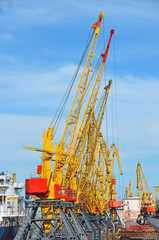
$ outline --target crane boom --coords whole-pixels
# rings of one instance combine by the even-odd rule
[[[75,178],[73,182],[72,179],[76,174],[76,172],[79,166],[82,156],[83,151],[85,144],[87,135],[92,117],[92,116],[97,98],[102,77],[104,70],[105,65],[108,52],[112,36],[114,33],[114,31],[113,28],[110,32],[110,36],[107,47],[105,53],[101,55],[103,58],[102,62],[97,75],[92,92],[84,114],[83,119],[80,126],[76,139],[77,139],[73,147],[73,149],[75,149],[73,156],[72,155],[68,163],[64,177],[63,182],[65,184],[68,186],[72,185],[72,188],[76,190],[76,183],[72,183],[75,181]],[[88,117],[86,117],[87,115],[88,113]],[[78,155],[78,160],[77,158]]]
[[[92,25],[93,28],[95,28],[95,30],[91,46],[88,54],[87,57],[83,71],[79,82],[75,96],[66,124],[61,141],[67,149],[69,151],[71,150],[72,142],[74,142],[74,138],[75,138],[78,121],[82,106],[89,77],[91,71],[92,63],[93,60],[96,47],[96,45],[98,38],[101,21],[104,16],[104,14],[102,13],[100,13],[98,22]]]
[[[93,60],[97,42],[101,23],[102,19],[104,16],[103,12],[102,14],[101,12],[99,16],[99,21],[92,25],[92,29],[93,27],[95,29],[92,42],[87,57],[81,77],[79,82],[73,102],[65,127],[60,143],[56,146],[56,160],[54,168],[54,180],[56,184],[61,184],[62,178],[62,174],[63,168],[66,163],[66,159],[60,154],[64,151],[65,148],[68,153],[68,155],[72,153],[73,145],[75,137],[79,119],[83,102],[89,77],[91,70]]]

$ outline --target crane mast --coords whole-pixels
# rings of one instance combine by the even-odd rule
[[[93,89],[83,117],[76,139],[77,139],[73,147],[74,151],[73,156],[71,156],[67,166],[63,181],[63,184],[76,190],[77,188],[75,177],[78,168],[81,161],[82,156],[85,145],[87,135],[92,117],[92,116],[97,98],[98,93],[103,73],[110,44],[113,33],[114,35],[114,30],[111,30],[110,35],[110,36],[106,50],[104,54],[102,54],[103,59],[99,70],[97,75]],[[87,115],[88,113],[88,117],[86,117]]]
[[[89,77],[91,70],[93,60],[97,42],[101,23],[102,19],[104,16],[103,12],[102,14],[101,12],[99,16],[99,21],[92,25],[92,29],[93,27],[95,29],[92,42],[87,57],[81,77],[78,85],[77,89],[69,115],[66,124],[60,143],[56,146],[56,160],[54,168],[54,180],[56,184],[60,184],[61,186],[62,180],[62,172],[66,162],[66,158],[65,158],[61,155],[61,151],[62,153],[66,148],[66,150],[68,154],[67,156],[72,154],[74,140],[76,135],[76,132],[83,102],[86,90]]]

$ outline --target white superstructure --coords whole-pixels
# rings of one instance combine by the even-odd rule
[[[128,197],[124,199],[123,200],[123,207],[125,212],[129,212],[130,211],[135,212],[139,212],[140,210],[140,201],[139,197]]]
[[[0,175],[0,223],[10,218],[15,218],[21,215],[19,207],[19,197],[18,190],[23,189],[24,185],[23,183],[19,183],[15,182],[15,181],[11,174],[7,172],[8,173],[1,172]]]
[[[124,221],[131,220],[136,220],[138,215],[140,212],[141,202],[140,204],[141,200],[138,198],[140,197],[127,197],[123,199],[123,210],[119,210],[119,212]]]

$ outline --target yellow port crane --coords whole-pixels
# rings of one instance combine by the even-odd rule
[[[151,193],[145,177],[142,167],[140,162],[138,162],[136,171],[137,177],[137,182],[138,196],[141,202],[141,206],[140,213],[137,219],[137,223],[140,224],[145,224],[147,222],[147,218],[149,215],[150,214],[154,213],[154,209],[152,197],[152,193]]]

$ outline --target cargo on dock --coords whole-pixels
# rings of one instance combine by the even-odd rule
[[[159,235],[159,233],[155,231],[155,229],[148,225],[136,225],[129,227],[121,230],[120,232],[119,230],[119,235],[121,240],[123,239],[123,240],[127,238],[140,239],[138,238],[145,239],[157,239],[157,238]]]

